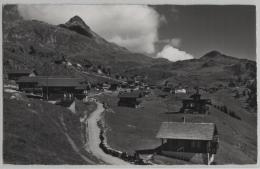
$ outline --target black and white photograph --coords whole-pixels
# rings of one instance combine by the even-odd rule
[[[242,165],[257,166],[258,159],[257,142],[257,47],[257,8],[256,4],[217,4],[211,3],[207,4],[151,3],[97,3],[35,3],[2,3],[2,115],[2,157],[4,165],[54,165],[141,166],[177,166]]]

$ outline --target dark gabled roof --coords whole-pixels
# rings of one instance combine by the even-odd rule
[[[7,73],[9,74],[29,74],[36,71],[32,70],[12,70]]]
[[[33,77],[23,76],[24,77],[20,77],[17,81],[16,83],[38,83],[38,77],[37,76]]]
[[[38,85],[38,86],[47,87],[47,86],[50,87],[74,87],[81,86],[80,82],[81,82],[84,80],[80,78],[68,78],[70,77],[66,78],[62,77],[63,78],[57,77],[50,77],[46,78],[46,77],[44,78],[39,78]]]
[[[139,91],[133,91],[131,92],[123,92],[119,93],[118,97],[121,98],[139,98],[141,94],[141,92]]]
[[[201,99],[197,101],[202,102],[207,102],[205,103],[210,102],[212,101],[209,99]],[[181,101],[186,102],[194,102],[194,99],[191,99],[187,98],[189,99],[184,99]]]
[[[158,132],[156,137],[159,138],[175,139],[200,140],[212,140],[214,135],[215,130],[215,124],[213,123],[198,123],[170,122],[163,122]]]
[[[53,77],[41,76],[37,76],[35,77],[22,77],[16,82],[19,83],[38,83],[38,86],[45,87],[49,86],[50,87],[80,87],[84,85],[80,84],[85,80],[81,78],[62,77]]]

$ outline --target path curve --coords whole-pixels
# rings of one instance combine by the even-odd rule
[[[106,163],[114,165],[130,165],[130,163],[128,163],[120,159],[107,154],[103,152],[103,151],[99,146],[99,145],[101,142],[100,137],[99,139],[100,129],[97,124],[97,123],[101,118],[101,116],[104,110],[103,104],[96,102],[97,106],[96,110],[95,111],[91,113],[90,117],[88,118],[86,122],[86,126],[88,126],[87,134],[88,136],[88,145],[89,149],[93,154],[94,156],[103,161]]]

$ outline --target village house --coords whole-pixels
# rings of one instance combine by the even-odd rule
[[[114,91],[116,91],[118,89],[119,85],[116,83],[112,83],[109,88],[109,90]]]
[[[70,99],[68,100],[74,99],[75,92],[77,87],[81,86],[81,82],[83,82],[83,79],[78,78],[62,77],[44,77],[46,78],[41,78],[38,83],[38,86],[42,88],[43,94],[43,98],[48,100],[48,99],[52,100],[59,99]]]
[[[211,104],[211,100],[209,99],[201,99],[201,94],[200,96],[198,89],[197,92],[195,94],[191,95],[189,99],[183,99],[182,103],[183,105],[181,109],[180,110],[181,113],[189,113],[193,114],[197,113],[200,114],[204,114],[208,113],[209,107],[208,109],[207,104]]]
[[[187,160],[191,160],[191,158],[197,154],[202,154],[207,157],[206,163],[212,162],[212,157],[214,160],[214,154],[218,153],[217,152],[218,146],[218,132],[215,123],[198,123],[176,122],[163,122],[161,125],[156,137],[162,140],[161,141],[160,152],[163,154],[173,156],[173,157]]]
[[[169,92],[169,94],[172,90],[172,88],[170,87],[165,87],[161,90],[164,92]]]
[[[119,97],[118,106],[119,106],[135,107],[135,108],[139,105],[140,101],[136,100],[141,97],[142,97],[142,96],[141,92],[137,91],[134,91],[130,92],[120,92],[118,96]]]
[[[176,88],[174,91],[175,94],[186,94],[187,92],[188,91],[184,88]]]
[[[48,100],[65,99],[74,99],[75,95],[76,96],[83,99],[86,94],[87,89],[87,85],[84,83],[84,79],[79,78],[63,77],[55,77],[41,76],[38,76],[34,77],[23,77],[18,80],[17,83],[19,87],[19,90],[27,92],[35,93],[40,94],[43,98]]]
[[[29,77],[33,77],[37,75],[37,72],[34,70],[11,70],[13,71],[9,71],[8,74],[8,79],[11,80],[15,80],[15,81],[19,79],[21,77],[25,76]]]

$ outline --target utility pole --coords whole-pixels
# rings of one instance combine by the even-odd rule
[[[47,77],[47,102],[48,100],[48,75]]]

